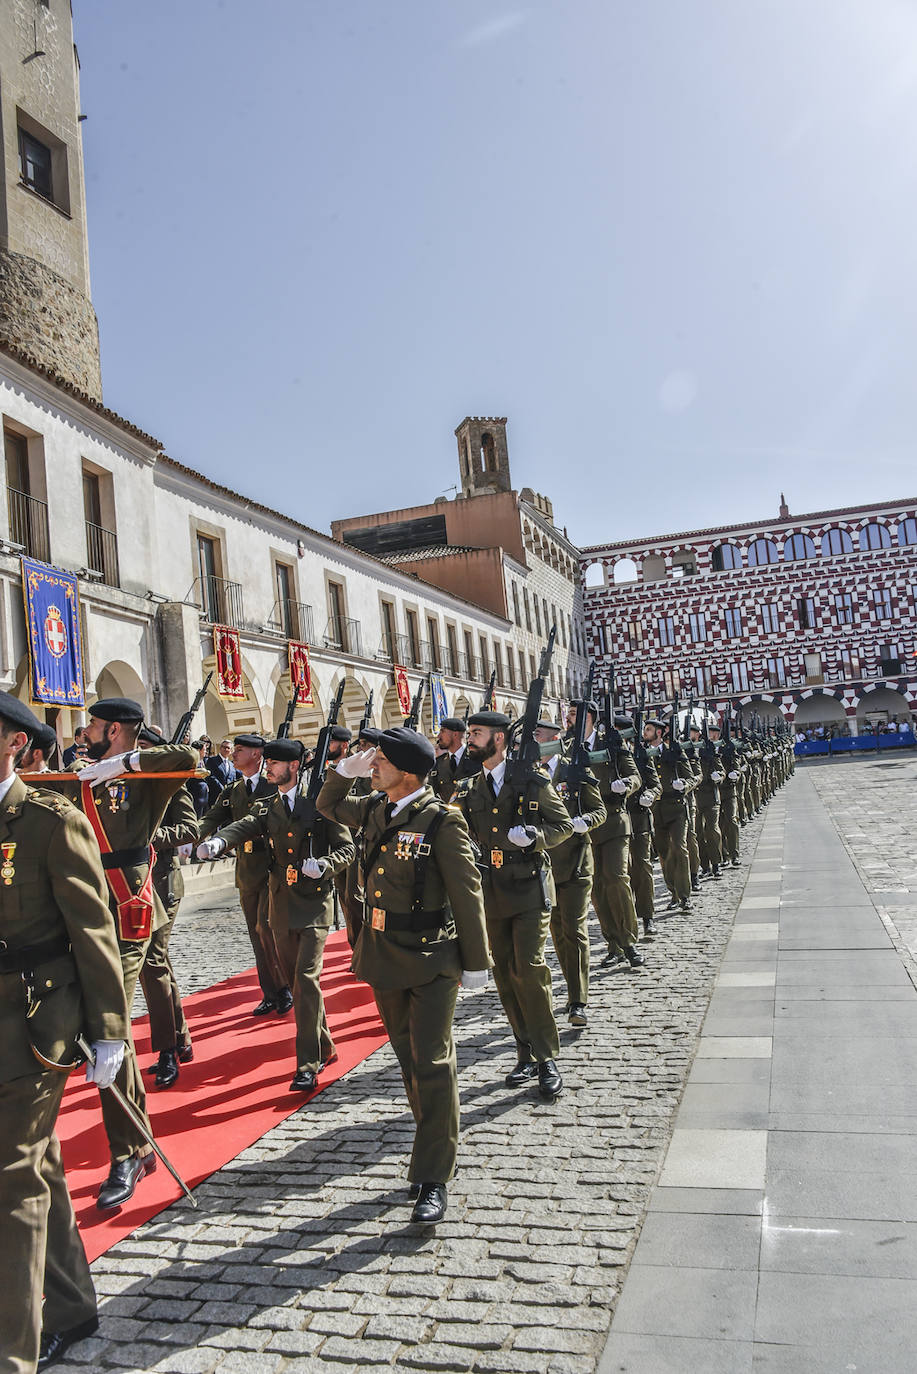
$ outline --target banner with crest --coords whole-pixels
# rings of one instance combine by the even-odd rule
[[[291,696],[294,688],[299,685],[299,705],[314,705],[312,685],[309,646],[302,642],[288,641],[288,656],[291,685]]]
[[[214,624],[213,629],[213,642],[217,673],[217,688],[219,697],[233,699],[244,699],[246,694],[243,680],[239,631],[227,626]]]
[[[402,666],[395,664],[393,670],[394,684],[398,695],[399,707],[403,716],[409,715],[411,710],[412,697],[406,669]]]
[[[77,708],[85,706],[78,583],[77,577],[23,556],[21,560],[23,592],[28,643],[29,690],[32,703]]]
[[[433,673],[430,679],[430,689],[432,713],[432,730],[434,736],[438,734],[442,721],[449,715],[444,680],[441,674]]]

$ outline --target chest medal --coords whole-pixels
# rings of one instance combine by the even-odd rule
[[[0,878],[5,886],[11,885],[15,876],[15,871],[13,860],[17,846],[14,842],[0,844],[0,849],[3,861],[0,867]]]

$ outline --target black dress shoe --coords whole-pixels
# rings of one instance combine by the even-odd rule
[[[696,875],[691,878],[691,883],[692,891],[696,892],[700,892],[700,884],[698,879]]]
[[[711,870],[707,867],[701,867],[698,874],[698,878],[709,878],[711,875]]]
[[[70,1346],[92,1335],[98,1330],[99,1321],[97,1316],[92,1316],[76,1326],[60,1332],[45,1332],[41,1334],[39,1354],[36,1369],[43,1370],[60,1361]]]
[[[652,937],[656,932],[656,928],[652,917],[645,918],[643,923],[644,929],[644,935],[647,937]]]
[[[176,1082],[179,1076],[179,1066],[176,1051],[171,1049],[161,1051],[154,1081],[156,1087],[163,1088],[169,1088]]]
[[[575,1027],[585,1027],[588,1023],[586,1008],[584,1004],[572,1003],[569,1009],[569,1023]]]
[[[152,1153],[142,1158],[136,1155],[112,1164],[108,1178],[102,1186],[97,1197],[97,1209],[102,1210],[109,1210],[119,1207],[133,1195],[137,1183],[145,1174],[153,1172],[156,1167],[156,1156]]]
[[[712,870],[712,875],[711,875],[714,880],[720,880],[721,876],[720,869],[718,865],[714,864]]]
[[[691,913],[692,909],[688,898],[683,898],[680,904],[680,912],[683,914]]]
[[[182,1065],[193,1061],[194,1055],[193,1045],[189,1042],[187,1045],[179,1046],[177,1050],[177,1058]]]
[[[605,956],[600,962],[600,967],[608,967],[619,963],[622,957],[620,953],[616,950],[609,949]]]
[[[297,1069],[296,1073],[290,1085],[289,1091],[302,1092],[311,1092],[317,1087],[317,1076],[314,1071],[306,1069]]]
[[[277,1010],[277,1003],[275,999],[265,997],[252,1011],[252,1016],[264,1016]]]
[[[420,1185],[418,1198],[413,1209],[411,1217],[412,1222],[423,1224],[436,1224],[445,1217],[447,1202],[447,1192],[445,1184],[424,1182]]]
[[[558,1071],[555,1063],[551,1058],[538,1064],[537,1068],[539,1092],[544,1099],[553,1100],[560,1093],[563,1087],[563,1081]]]
[[[520,1060],[515,1067],[505,1078],[505,1085],[512,1088],[519,1087],[533,1080],[538,1075],[538,1065],[533,1061],[526,1061]]]
[[[293,1008],[293,997],[289,988],[285,987],[280,989],[277,996],[276,1011],[277,1015],[285,1015]]]
[[[738,858],[734,858],[731,862],[733,867],[740,867],[740,861]]]
[[[632,945],[626,947],[624,953],[631,967],[642,967],[645,963],[645,958],[639,950]]]

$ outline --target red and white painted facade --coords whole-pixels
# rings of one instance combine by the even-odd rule
[[[614,663],[624,699],[632,703],[643,679],[650,702],[671,696],[673,687],[722,706],[729,702],[772,715],[778,710],[790,724],[846,723],[855,734],[872,718],[917,718],[917,499],[792,516],[783,504],[779,519],[592,546],[581,551],[588,647],[603,672]]]

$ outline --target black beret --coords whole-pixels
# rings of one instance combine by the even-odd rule
[[[623,713],[614,713],[614,727],[619,730],[629,729],[633,728],[634,724],[633,719],[629,716]]]
[[[589,700],[585,702],[587,711],[593,714],[594,718],[598,716],[599,710],[597,702],[594,700]],[[569,704],[572,708],[577,708],[582,704],[583,704],[581,699],[579,700],[571,700]]]
[[[161,733],[148,726],[143,726],[138,734],[138,741],[142,743],[154,746],[165,744],[167,742]]]
[[[643,723],[653,727],[660,731],[664,731],[667,727],[668,723],[667,720],[656,717],[650,717]]]
[[[265,745],[265,739],[260,735],[252,733],[246,733],[235,736],[234,744],[244,747],[259,749],[264,749]]]
[[[40,722],[32,741],[33,747],[37,747],[42,750],[46,759],[51,755],[58,742],[56,732],[50,725]]]
[[[377,728],[368,725],[359,729],[358,736],[358,740],[365,740],[373,745],[377,745],[383,731]]]
[[[143,709],[137,702],[131,699],[120,697],[112,697],[99,700],[88,708],[89,715],[109,722],[129,724],[141,724],[143,720]]]
[[[446,717],[441,722],[440,728],[463,733],[466,731],[466,724],[463,719],[456,717]]]
[[[297,740],[286,738],[279,738],[267,742],[264,746],[264,759],[279,761],[299,761],[302,757],[304,751],[301,743]]]
[[[423,735],[406,727],[396,727],[381,732],[378,742],[378,747],[388,761],[401,770],[423,778],[435,764],[436,758],[433,746]]]
[[[42,724],[28,706],[15,697],[5,692],[0,692],[0,718],[9,725],[13,726],[15,731],[24,731],[31,739],[36,735]]]
[[[351,730],[344,726],[336,725],[331,727],[330,736],[331,740],[341,742],[350,742],[353,736]]]
[[[468,726],[478,725],[501,731],[507,730],[511,723],[511,718],[503,713],[495,711],[481,711],[469,716]]]
[[[546,719],[539,719],[537,722],[537,728],[555,731],[559,733],[563,727],[557,723]]]

